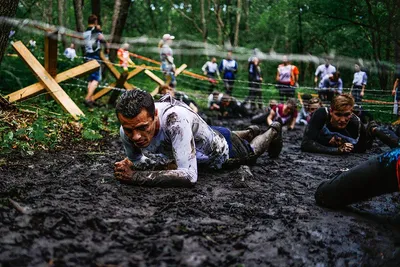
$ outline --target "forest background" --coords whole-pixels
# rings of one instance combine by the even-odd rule
[[[315,0],[189,0],[181,1],[119,0],[115,1],[103,0],[18,0],[1,0],[0,16],[14,17],[22,23],[11,24],[4,18],[0,23],[0,94],[5,95],[38,81],[27,67],[18,57],[7,56],[15,53],[9,41],[21,40],[26,46],[31,38],[37,42],[34,54],[43,64],[44,42],[44,32],[28,27],[33,23],[46,23],[78,32],[85,31],[88,16],[93,13],[98,15],[103,31],[117,49],[122,42],[131,42],[131,52],[159,60],[157,45],[163,34],[170,33],[176,37],[173,47],[176,66],[186,63],[191,71],[201,73],[200,67],[212,56],[216,56],[219,62],[226,54],[231,48],[239,64],[239,72],[234,95],[240,99],[247,95],[247,61],[255,47],[262,52],[262,65],[264,98],[265,102],[277,95],[273,85],[277,67],[283,54],[289,55],[300,71],[300,91],[312,93],[314,71],[327,55],[333,58],[332,62],[339,70],[346,88],[351,86],[354,70],[354,63],[360,63],[369,76],[365,99],[392,101],[391,93],[396,71],[396,63],[400,62],[400,3],[396,0],[377,1],[371,0],[339,0],[335,1]],[[48,137],[52,128],[42,127],[44,116],[54,116],[63,121],[60,125],[69,120],[54,101],[47,101],[40,96],[18,104],[23,108],[33,110],[37,113],[32,123],[39,123],[36,128],[46,128],[40,136]],[[98,138],[116,122],[112,115],[112,109],[100,109],[94,114],[89,114],[83,120],[83,137]],[[1,137],[4,147],[20,146],[19,137],[26,136],[31,140],[37,140],[32,131],[26,131],[31,125],[26,126],[3,124]],[[209,83],[182,76],[178,80],[178,89],[187,92],[204,105]],[[86,90],[85,79],[69,81],[62,86],[80,106]],[[72,63],[62,57],[63,50],[75,40],[68,38],[59,41],[59,72],[84,62],[80,57]],[[382,121],[394,120],[390,105],[366,105]],[[140,75],[131,80],[135,85],[150,91],[157,85],[146,76]],[[112,83],[112,77],[106,77],[102,83]],[[112,50],[109,58],[114,59],[116,50]],[[16,32],[9,40],[8,35],[11,30]],[[82,56],[81,49],[77,48],[78,55]],[[138,64],[146,63],[133,59]],[[33,142],[26,147],[32,147]]]

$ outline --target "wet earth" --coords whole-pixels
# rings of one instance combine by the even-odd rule
[[[341,157],[306,153],[299,151],[303,127],[295,131],[284,132],[284,148],[279,159],[269,159],[266,154],[259,158],[256,165],[250,167],[252,176],[243,169],[214,172],[201,171],[197,185],[191,189],[137,187],[121,184],[113,179],[113,163],[125,157],[119,139],[110,139],[90,150],[74,149],[52,152],[36,152],[31,156],[22,156],[18,153],[0,158],[0,266],[276,266],[400,266],[400,222],[398,218],[400,197],[396,194],[382,196],[337,212],[316,206],[313,195],[319,183],[341,169],[348,168],[388,149],[377,142],[368,154],[353,154]],[[235,121],[230,126],[239,128],[247,122]]]

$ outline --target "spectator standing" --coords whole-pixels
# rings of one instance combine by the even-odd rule
[[[177,82],[176,81],[175,74],[176,68],[174,63],[173,52],[171,48],[172,43],[175,38],[175,37],[169,34],[164,34],[162,39],[159,44],[160,51],[161,67],[161,71],[163,72],[165,79],[166,84],[168,85],[175,90]]]
[[[223,74],[224,84],[226,92],[228,95],[232,95],[233,88],[235,80],[235,75],[238,69],[238,65],[236,61],[232,58],[232,53],[230,50],[227,54],[226,58],[222,60],[219,66],[219,71]]]
[[[318,82],[318,78],[320,81],[327,75],[332,74],[336,72],[336,67],[330,64],[330,60],[329,58],[325,58],[325,64],[319,65],[316,70],[315,75],[314,82],[316,88],[317,86]]]
[[[261,73],[260,62],[258,58],[254,56],[253,58],[252,56],[252,61],[249,62],[248,74],[249,86],[249,95],[247,99],[248,100],[249,100],[253,109],[262,109],[262,83],[263,79]]]
[[[283,56],[282,64],[279,65],[277,69],[276,80],[277,84],[277,88],[279,92],[280,97],[280,101],[284,103],[285,99],[293,98],[295,94],[295,89],[291,85],[291,80],[294,80],[292,68],[292,66],[288,60],[287,55]]]
[[[77,56],[76,53],[74,46],[74,45],[75,44],[71,43],[70,47],[66,48],[64,52],[64,56],[72,61],[73,61],[76,56]]]
[[[356,103],[361,103],[364,96],[365,87],[367,83],[367,75],[365,72],[361,71],[360,65],[356,63],[354,67],[355,71],[351,89],[351,93]]]
[[[215,88],[216,82],[216,78],[221,79],[220,74],[218,68],[217,60],[214,56],[211,60],[212,61],[208,61],[202,66],[202,70],[205,76],[206,74],[209,79],[210,85],[209,91],[210,90],[211,93]]]

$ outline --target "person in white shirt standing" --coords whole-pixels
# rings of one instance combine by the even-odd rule
[[[351,93],[356,103],[361,103],[364,95],[365,87],[367,83],[367,75],[365,72],[361,71],[361,69],[360,65],[356,63],[354,67],[355,71],[351,89]]]
[[[319,65],[316,70],[315,75],[314,81],[315,87],[317,87],[318,81],[319,78],[321,85],[323,78],[336,72],[336,67],[330,64],[330,60],[329,58],[325,58],[325,64]],[[325,90],[321,90],[321,87],[319,87],[318,92],[319,98],[322,100],[326,100],[328,97],[329,91]]]
[[[74,45],[75,44],[71,43],[70,47],[66,48],[64,52],[64,56],[72,61],[73,61],[76,56],[77,56],[76,53],[74,46]]]
[[[210,83],[210,92],[212,92],[215,88],[216,82],[216,78],[221,79],[220,74],[218,68],[217,60],[214,56],[211,60],[212,61],[208,61],[202,66],[202,70],[205,76],[206,74],[209,79]]]

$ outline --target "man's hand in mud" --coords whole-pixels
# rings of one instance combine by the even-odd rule
[[[116,179],[122,182],[130,182],[135,171],[133,169],[133,163],[127,158],[125,158],[125,159],[119,162],[116,162],[114,168],[114,175]]]
[[[338,148],[339,150],[339,152],[344,153],[351,153],[349,152],[353,151],[354,147],[351,143],[344,143]]]
[[[335,146],[338,147],[342,145],[343,145],[344,142],[341,137],[334,136],[330,139],[329,143],[331,146]]]

